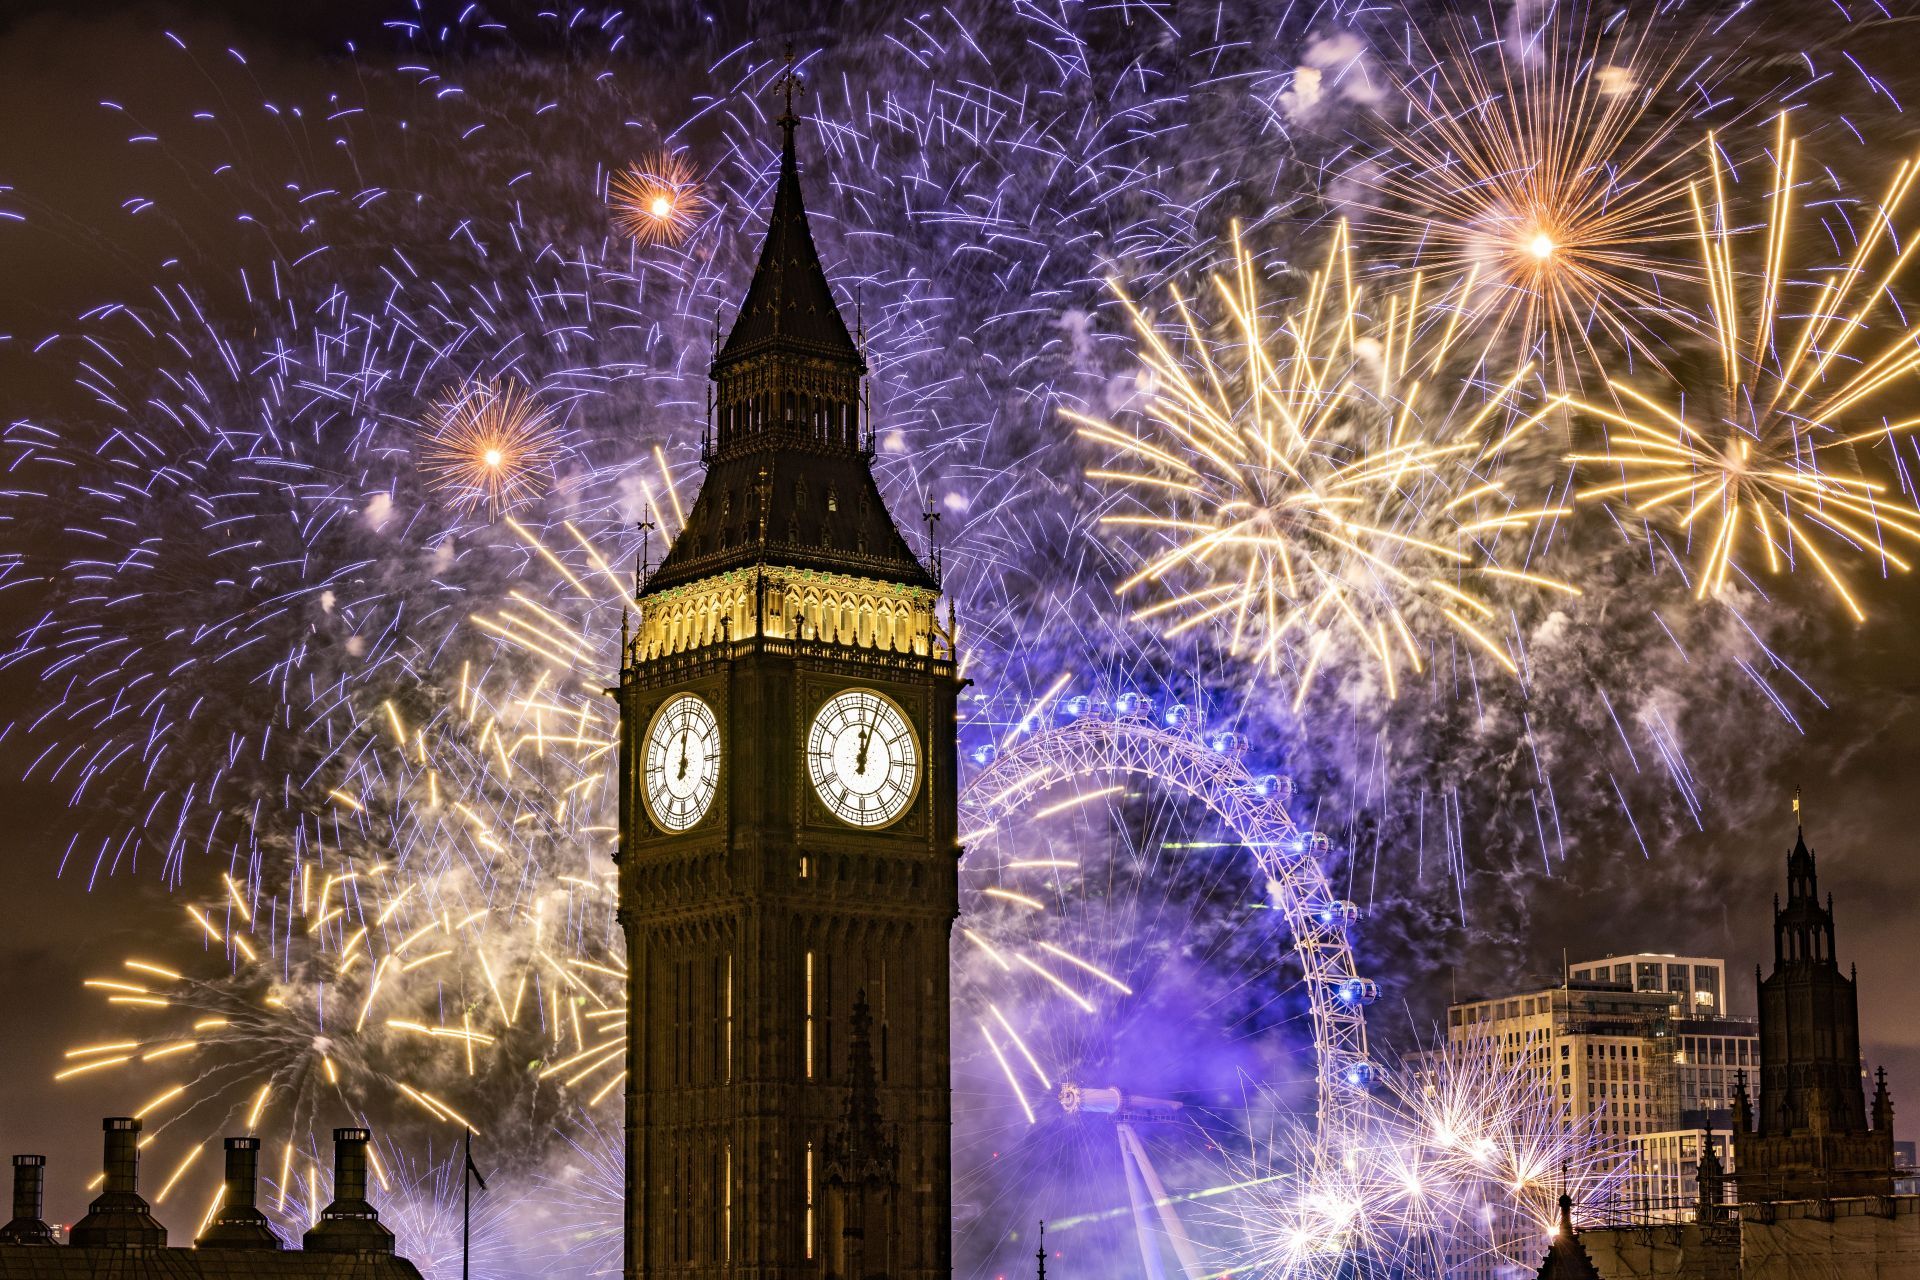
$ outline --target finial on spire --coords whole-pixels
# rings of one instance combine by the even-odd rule
[[[783,114],[776,121],[785,131],[787,145],[791,147],[794,127],[799,123],[794,113],[794,98],[796,91],[805,93],[805,85],[799,78],[793,45],[789,43],[786,48],[784,69],[780,79],[784,102]]]
[[[1039,1243],[1036,1250],[1037,1270],[1037,1280],[1045,1280],[1046,1272],[1045,1266],[1046,1260],[1046,1253],[1044,1243],[1045,1221],[1040,1219],[1039,1226]]]
[[[937,589],[941,581],[941,552],[938,540],[938,526],[943,514],[933,505],[930,494],[921,518],[926,525],[929,551],[929,568]]]
[[[649,556],[650,534],[657,527],[651,515],[651,504],[648,502],[643,505],[643,517],[636,526],[641,535],[641,547],[634,574],[634,594],[636,598],[641,594],[644,588],[649,567]]]
[[[1792,812],[1798,831],[1803,829],[1802,806],[1802,794],[1801,789],[1797,784],[1793,791],[1792,804]]]

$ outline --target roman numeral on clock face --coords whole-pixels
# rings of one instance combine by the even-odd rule
[[[643,740],[643,800],[655,824],[665,831],[680,832],[695,826],[706,814],[716,793],[720,766],[720,738],[716,715],[704,700],[693,694],[680,694],[669,699],[656,710]]]
[[[836,816],[854,826],[872,828],[889,824],[904,812],[916,792],[920,769],[919,752],[910,721],[895,702],[874,690],[849,689],[830,697],[816,713],[808,733],[806,752],[810,778],[821,801]]]

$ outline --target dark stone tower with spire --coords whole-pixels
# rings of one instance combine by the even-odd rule
[[[621,708],[621,908],[629,955],[626,1280],[946,1280],[950,1275],[949,936],[957,908],[956,668],[951,610],[941,624],[936,574],[913,553],[884,506],[872,472],[864,361],[822,269],[802,200],[790,95],[777,184],[759,264],[731,330],[713,361],[705,479],[684,527],[659,567],[636,575],[637,624],[625,640],[618,696]]]
[[[1838,969],[1831,898],[1823,905],[1818,896],[1815,857],[1797,826],[1795,845],[1788,857],[1788,895],[1784,907],[1775,899],[1775,956],[1773,973],[1758,982],[1761,1076],[1757,1109],[1749,1102],[1744,1072],[1738,1078],[1734,1102],[1734,1166],[1742,1202],[1891,1195],[1894,1168],[1890,1100],[1885,1098],[1884,1079],[1875,1103],[1875,1125],[1869,1128],[1863,1079],[1855,980]]]

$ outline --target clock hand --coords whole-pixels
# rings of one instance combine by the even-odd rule
[[[676,780],[683,780],[687,771],[687,741],[688,731],[683,729],[680,741],[680,755]]]
[[[862,726],[860,745],[856,759],[856,772],[863,775],[865,771],[869,751],[871,731],[869,726]]]

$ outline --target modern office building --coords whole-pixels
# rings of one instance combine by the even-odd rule
[[[1523,1070],[1566,1106],[1566,1124],[1587,1124],[1632,1163],[1607,1212],[1649,1220],[1689,1220],[1696,1210],[1700,1153],[1711,1148],[1725,1170],[1734,1165],[1730,1136],[1737,1072],[1756,1069],[1760,1059],[1757,1022],[1727,1014],[1726,962],[1718,957],[1639,953],[1570,965],[1563,983],[1491,998],[1461,1001],[1448,1009],[1448,1045],[1480,1052],[1489,1066]],[[1470,1280],[1495,1274],[1494,1259],[1484,1250],[1457,1258],[1459,1272]],[[1487,1237],[1502,1238],[1500,1223],[1493,1223]],[[1514,1224],[1513,1238],[1524,1238],[1524,1224]]]
[[[1574,981],[1623,985],[1637,991],[1666,991],[1681,997],[1677,1011],[1680,1016],[1714,1017],[1726,1013],[1726,964],[1722,958],[1637,952],[1569,965],[1569,977]]]
[[[1665,992],[1637,992],[1611,984],[1572,982],[1494,998],[1473,1000],[1451,1006],[1448,1013],[1448,1044],[1479,1051],[1502,1066],[1528,1065],[1541,1085],[1558,1093],[1574,1121],[1597,1111],[1599,1131],[1623,1138],[1675,1128],[1681,1122],[1674,1079],[1673,998]]]

